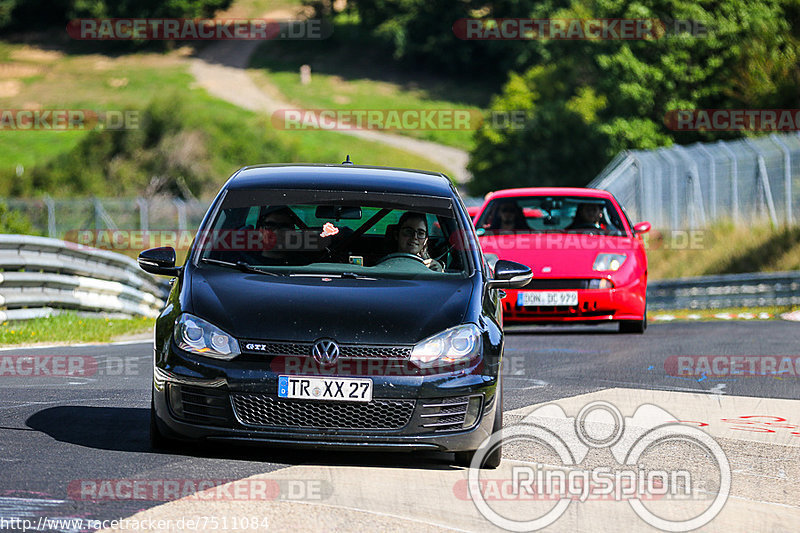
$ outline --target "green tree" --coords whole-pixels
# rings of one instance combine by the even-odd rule
[[[797,7],[788,0],[766,0],[756,3],[734,0],[695,3],[682,0],[651,1],[645,5],[608,0],[593,2],[577,1],[560,8],[554,4],[536,7],[534,18],[546,16],[540,9],[550,9],[551,18],[641,18],[692,21],[709,30],[705,36],[669,32],[657,39],[626,41],[583,41],[545,40],[525,43],[531,50],[530,57],[540,58],[547,67],[531,66],[521,75],[513,74],[491,107],[494,112],[525,111],[524,129],[494,129],[489,122],[478,130],[470,168],[474,175],[471,192],[478,195],[500,187],[540,185],[584,185],[620,150],[653,148],[666,145],[732,137],[735,133],[682,132],[670,130],[664,122],[667,112],[680,109],[719,108],[800,107],[797,90],[798,74],[798,40],[790,20],[797,20]]]

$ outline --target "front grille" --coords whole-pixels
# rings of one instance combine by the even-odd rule
[[[339,344],[340,352],[339,358],[356,359],[409,359],[411,352],[412,346],[404,346],[375,345],[353,344]],[[309,342],[271,342],[252,340],[254,341],[241,341],[241,348],[243,353],[271,356],[311,356],[313,343]]]
[[[420,415],[422,420],[420,426],[426,430],[435,432],[459,430],[463,428],[470,398],[468,395],[461,397],[456,397],[426,400],[423,404],[423,413]]]
[[[211,425],[228,425],[230,418],[230,405],[227,392],[215,389],[174,384],[169,387],[178,388],[182,412],[179,416],[184,419]],[[175,411],[175,405],[173,405],[173,411]]]
[[[534,278],[525,286],[525,290],[541,290],[580,289],[588,289],[590,280],[588,279],[576,279]]]
[[[396,430],[405,427],[411,418],[416,404],[416,400],[374,400],[365,403],[347,402],[336,403],[298,400],[284,400],[264,395],[252,394],[232,394],[235,415],[241,423],[252,426],[318,429],[354,429],[377,430]]]

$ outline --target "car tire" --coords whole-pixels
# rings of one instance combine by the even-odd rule
[[[496,397],[495,401],[497,402],[495,413],[495,417],[492,429],[492,434],[502,430],[503,424],[503,406],[502,379],[498,378]],[[495,469],[499,466],[502,459],[502,445],[498,445],[491,454],[487,455],[480,469]],[[475,454],[476,450],[455,452],[455,464],[459,466],[470,467]]]
[[[150,417],[149,438],[151,449],[155,451],[164,450],[170,450],[175,448],[176,441],[165,436],[158,427],[158,423],[154,405],[154,401],[151,395]]]
[[[619,326],[619,333],[628,333],[643,334],[647,328],[647,306],[645,302],[645,306],[643,314],[643,318],[640,320],[626,320],[620,321]]]

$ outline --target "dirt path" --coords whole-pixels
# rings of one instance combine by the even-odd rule
[[[256,41],[221,41],[210,44],[191,60],[190,70],[198,85],[206,89],[211,95],[252,111],[270,114],[277,110],[297,107],[283,100],[277,89],[269,95],[258,87],[246,71],[250,58],[260,43]],[[459,184],[465,184],[471,177],[466,168],[469,158],[466,151],[432,142],[399,135],[370,130],[347,130],[341,129],[340,133],[382,143],[402,150],[422,156],[442,166],[442,170],[450,175]]]

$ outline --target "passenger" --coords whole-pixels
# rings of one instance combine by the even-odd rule
[[[504,200],[499,200],[496,205],[488,229],[493,230],[514,232],[520,230],[530,230],[523,211],[515,201]]]
[[[442,264],[429,256],[427,248],[429,235],[428,234],[427,218],[423,213],[407,212],[401,216],[397,225],[397,233],[396,238],[397,244],[396,253],[404,253],[416,255],[422,258],[425,265],[432,270],[439,272],[444,270]]]
[[[603,206],[596,203],[589,203],[585,202],[578,204],[577,208],[575,218],[571,224],[564,229],[571,230],[594,230],[605,231],[606,227],[603,221]]]

